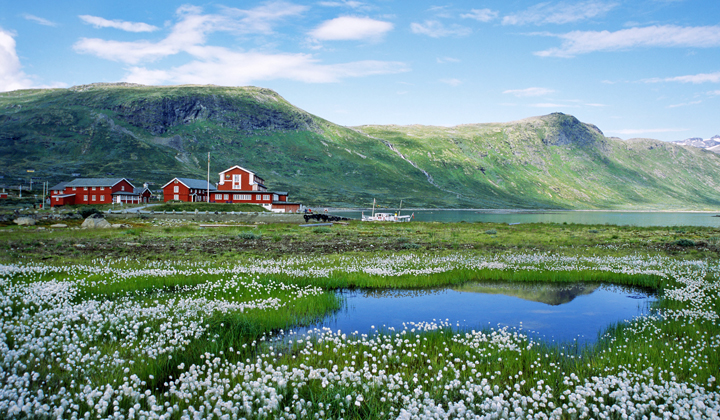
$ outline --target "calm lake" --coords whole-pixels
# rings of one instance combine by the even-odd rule
[[[577,340],[581,345],[596,342],[599,333],[603,331],[611,324],[624,321],[648,313],[650,304],[656,298],[652,292],[635,288],[613,285],[580,283],[570,284],[472,282],[452,287],[424,290],[369,290],[341,292],[346,300],[345,307],[322,322],[295,332],[303,334],[314,328],[327,328],[348,334],[368,334],[380,329],[400,331],[405,326],[412,328],[411,323],[426,322],[447,322],[457,329],[482,329],[488,327],[512,327],[536,339],[549,343],[570,342]]]
[[[522,223],[556,223],[595,224],[623,225],[638,226],[699,226],[720,227],[720,217],[716,217],[720,212],[645,212],[615,211],[547,211],[501,210],[403,210],[401,214],[414,214],[414,221],[465,222]],[[333,209],[330,213],[359,220],[362,212],[358,210],[339,210]],[[397,209],[384,209],[376,211],[385,212],[395,212]],[[365,215],[371,215],[372,209],[364,210]]]

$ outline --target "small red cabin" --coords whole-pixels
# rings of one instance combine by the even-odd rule
[[[183,178],[175,178],[162,187],[163,191],[164,202],[175,200],[173,201],[194,202],[207,202],[208,185],[208,181],[195,179]],[[215,191],[215,187],[211,185],[210,192]]]

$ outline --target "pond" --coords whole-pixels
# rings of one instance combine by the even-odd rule
[[[604,284],[574,283],[567,284],[549,283],[470,282],[461,285],[443,288],[419,290],[376,290],[340,291],[345,299],[345,307],[316,325],[296,331],[302,334],[314,328],[325,328],[346,333],[369,334],[377,330],[401,330],[406,326],[412,328],[411,323],[428,322],[446,322],[456,329],[476,329],[506,327],[514,328],[533,338],[549,343],[566,343],[575,340],[582,345],[595,342],[599,334],[612,324],[625,321],[640,315],[647,314],[655,297],[653,292],[636,288]]]
[[[560,210],[546,211],[514,210],[403,210],[400,214],[414,214],[414,221],[459,222],[484,222],[517,224],[524,223],[555,223],[600,224],[640,226],[699,226],[720,227],[720,217],[716,217],[720,212],[663,212],[633,211],[564,211]],[[332,214],[355,219],[360,219],[363,211],[355,210],[331,210]],[[384,209],[379,211],[394,213],[395,209],[388,210]],[[373,210],[368,209],[363,212],[369,216]]]

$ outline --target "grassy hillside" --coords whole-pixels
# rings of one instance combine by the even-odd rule
[[[135,183],[154,182],[156,188],[177,176],[205,179],[208,151],[211,155],[211,180],[215,181],[218,172],[236,164],[251,169],[266,179],[269,189],[290,192],[290,199],[310,205],[368,206],[375,197],[382,205],[395,206],[402,199],[409,206],[499,208],[720,208],[720,156],[699,150],[650,140],[623,141],[604,137],[596,127],[581,123],[571,116],[556,114],[511,123],[468,125],[449,128],[418,126],[365,126],[351,129],[339,126],[298,109],[271,90],[253,87],[182,86],[154,87],[125,84],[95,84],[62,89],[16,91],[0,94],[0,174],[7,185],[34,168],[33,176],[53,183],[72,179],[75,172],[84,177],[125,176]]]
[[[624,209],[720,208],[719,180],[720,160],[717,155],[703,150],[647,139],[623,140],[605,137],[597,127],[580,122],[570,115],[552,114],[509,123],[465,125],[450,128],[421,126],[362,126],[359,130],[393,143],[398,150],[430,174],[438,185],[465,195],[478,197],[487,196],[492,203],[507,202],[523,207],[531,204],[541,207]]]

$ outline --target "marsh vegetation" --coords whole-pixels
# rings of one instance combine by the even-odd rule
[[[0,416],[23,418],[395,418],[626,418],[713,418],[720,409],[720,391],[716,380],[720,363],[720,265],[718,261],[718,231],[711,228],[637,228],[608,226],[409,223],[398,225],[352,223],[321,232],[292,225],[200,229],[193,224],[153,226],[143,220],[129,220],[131,229],[99,231],[1,227],[0,304],[2,335]],[[509,328],[456,328],[452,321],[410,323],[403,329],[378,327],[371,333],[317,330],[309,335],[292,334],[293,327],[310,324],[343,306],[338,289],[410,289],[467,284],[471,279],[518,283],[595,281],[652,288],[659,293],[650,313],[609,326],[592,346],[548,343]]]

